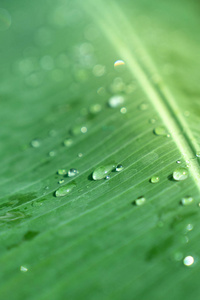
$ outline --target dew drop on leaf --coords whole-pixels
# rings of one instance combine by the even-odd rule
[[[179,167],[181,168],[177,168],[173,173],[173,179],[177,181],[181,181],[187,179],[189,175],[189,173],[187,169],[185,168]]]
[[[28,270],[28,268],[24,266],[21,266],[20,269],[21,272],[27,272]]]
[[[121,115],[122,114],[126,114],[127,112],[127,108],[126,107],[122,107],[120,110]]]
[[[66,195],[70,193],[76,186],[75,182],[71,182],[63,186],[56,190],[55,195],[57,197],[61,197]]]
[[[57,182],[60,184],[64,183],[64,179],[62,179]]]
[[[111,178],[110,175],[107,175],[106,178],[106,180],[109,180]]]
[[[1,216],[0,217],[0,221],[9,222],[17,220],[25,217],[25,215],[23,213],[19,212],[7,212],[5,215]]]
[[[118,60],[114,62],[114,66],[115,70],[118,70],[116,71],[121,72],[125,70],[125,62],[122,60]]]
[[[177,160],[176,163],[179,164],[182,162],[179,160]]]
[[[57,172],[58,175],[66,175],[67,173],[68,172],[64,169],[59,169]]]
[[[109,165],[101,166],[95,169],[92,175],[93,180],[100,180],[106,178],[116,166],[113,164],[107,164]]]
[[[135,204],[136,206],[140,206],[144,205],[146,201],[145,197],[140,197],[135,200]]]
[[[118,172],[122,171],[124,169],[123,165],[119,164],[119,166],[118,164],[115,170]]]
[[[69,138],[67,139],[65,139],[63,143],[65,145],[63,146],[69,147],[73,144],[73,140]]]
[[[184,265],[186,266],[190,266],[194,263],[194,259],[193,256],[186,256],[183,260]]]
[[[185,197],[181,199],[181,203],[183,206],[187,206],[192,204],[194,201],[193,197]]]
[[[124,102],[124,97],[119,95],[114,95],[116,96],[112,96],[108,101],[108,105],[112,108],[115,108],[123,104]]]
[[[158,136],[163,136],[170,137],[170,135],[166,129],[166,128],[162,126],[159,126],[154,129],[154,134]]]
[[[37,139],[35,139],[31,141],[31,146],[34,148],[39,148],[40,146],[40,141]]]
[[[155,175],[153,176],[152,176],[150,180],[152,184],[153,183],[158,183],[160,179],[159,178],[159,177]]]
[[[196,157],[200,158],[200,152],[199,150],[196,154]]]
[[[76,176],[79,172],[77,169],[73,168],[71,168],[68,172],[68,174],[67,172],[68,177],[72,177]]]

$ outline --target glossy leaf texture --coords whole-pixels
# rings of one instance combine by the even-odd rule
[[[199,3],[195,1],[178,0],[160,1],[136,0],[132,1],[76,0],[6,1],[2,0],[0,12],[0,65],[1,136],[0,201],[0,293],[3,298],[11,300],[97,299],[169,299],[177,300],[197,298],[199,294],[200,247],[199,236],[200,169],[199,164],[200,156],[199,51]]]

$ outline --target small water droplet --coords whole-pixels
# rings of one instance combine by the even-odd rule
[[[193,197],[185,197],[181,199],[181,203],[183,206],[187,206],[192,204],[194,201]]]
[[[94,104],[92,105],[91,105],[89,109],[90,113],[95,114],[99,113],[102,109],[102,106],[99,104]]]
[[[112,96],[108,101],[108,105],[112,108],[115,108],[123,104],[124,102],[124,97],[119,95],[114,95],[116,96]]]
[[[24,266],[21,266],[20,269],[21,272],[27,272],[28,270],[28,268]]]
[[[95,169],[92,175],[93,180],[100,180],[106,178],[116,166],[113,164],[107,164],[109,165],[101,166]]]
[[[39,207],[43,205],[43,203],[39,201],[35,201],[31,203],[31,206],[34,207]]]
[[[64,179],[62,179],[57,182],[60,184],[64,183]]]
[[[68,172],[64,169],[59,169],[57,172],[58,175],[66,175],[67,173]]]
[[[158,136],[163,136],[170,137],[169,133],[168,132],[165,127],[161,126],[159,126],[154,129],[154,134]]]
[[[136,206],[140,206],[144,205],[144,204],[146,201],[145,197],[140,197],[135,200],[135,204]]]
[[[80,158],[84,155],[82,153],[78,153],[78,157]]]
[[[152,184],[153,183],[158,183],[160,179],[159,178],[157,175],[153,175],[155,176],[152,176],[150,180]]]
[[[40,141],[37,139],[35,139],[31,141],[31,146],[34,148],[39,148],[40,146]]]
[[[81,133],[85,134],[87,131],[88,130],[86,126],[79,125],[75,125],[75,126],[71,128],[71,134],[74,136],[80,135]]]
[[[87,131],[87,127],[83,126],[82,128],[81,126],[81,131],[82,133],[86,133]]]
[[[127,108],[126,107],[122,107],[120,110],[120,113],[125,114],[127,113]]]
[[[58,197],[62,197],[69,194],[76,186],[75,182],[71,182],[67,184],[63,186],[61,186],[57,191],[56,189],[55,196]]]
[[[115,170],[118,172],[122,171],[124,169],[123,165],[119,164],[118,164]]]
[[[0,216],[0,221],[3,221],[8,222],[17,220],[25,217],[25,215],[23,213],[19,212],[7,212],[4,216]]]
[[[140,109],[138,110],[144,111],[148,109],[148,104],[146,103],[141,103],[138,108]]]
[[[106,180],[109,180],[111,178],[110,175],[107,175],[106,178]]]
[[[196,157],[200,158],[200,152],[199,150],[196,154]]]
[[[186,256],[183,260],[183,264],[186,266],[190,266],[194,263],[194,259],[193,256]]]
[[[76,176],[79,172],[77,169],[73,168],[72,168],[68,171],[67,175],[68,173],[68,177],[72,177]]]
[[[183,258],[183,254],[180,252],[176,252],[174,255],[174,260],[179,261],[181,261]]]
[[[68,138],[66,139],[65,139],[63,143],[65,145],[63,146],[69,147],[73,144],[73,140],[69,138]]]
[[[177,168],[173,173],[173,179],[177,181],[181,181],[187,179],[189,175],[189,173],[187,169],[185,168],[179,167],[181,168]]]
[[[179,164],[182,162],[179,160],[177,160],[176,163]]]
[[[192,224],[188,224],[186,227],[186,230],[189,231],[193,230],[193,228],[194,228]]]
[[[52,157],[56,156],[56,152],[52,150],[52,151],[49,152],[49,156]]]
[[[122,60],[118,60],[114,62],[114,66],[115,70],[117,70],[119,72],[124,71],[125,67],[125,62]]]

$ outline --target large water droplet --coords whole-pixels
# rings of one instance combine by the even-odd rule
[[[126,107],[122,107],[120,110],[121,115],[122,114],[126,114],[127,112],[127,108]]]
[[[194,263],[194,259],[193,256],[186,256],[183,261],[184,265],[186,266],[190,266]]]
[[[59,169],[57,172],[58,175],[66,175],[67,173],[68,172],[64,169]]]
[[[157,175],[153,175],[155,176],[152,176],[150,180],[152,184],[153,183],[158,183],[160,179],[159,178]]]
[[[135,200],[135,204],[136,206],[140,206],[144,205],[146,201],[145,197],[140,197]]]
[[[55,196],[57,197],[61,197],[66,195],[70,193],[76,186],[75,182],[71,182],[61,187],[57,190],[56,189]]]
[[[124,102],[124,97],[119,95],[114,95],[116,96],[112,96],[108,101],[108,105],[112,108],[115,108],[123,104]]]
[[[141,103],[138,108],[140,109],[138,110],[144,111],[148,109],[148,104],[146,103]]]
[[[154,134],[158,136],[163,136],[170,137],[170,135],[167,130],[164,126],[159,126],[154,129]]]
[[[107,164],[109,165],[101,166],[95,169],[92,175],[93,180],[100,180],[106,178],[116,166],[113,164]]]
[[[185,168],[179,167],[181,168],[177,168],[173,173],[173,179],[177,181],[181,181],[187,179],[189,175],[189,173],[187,169]]]
[[[64,183],[64,179],[62,179],[57,182],[60,184]]]
[[[71,128],[71,134],[75,136],[76,136],[82,133],[85,134],[87,131],[88,130],[86,126],[82,125],[75,125],[75,126]]]
[[[68,173],[68,177],[72,177],[76,176],[79,172],[77,169],[73,168],[72,168],[68,171],[67,175]]]
[[[185,197],[181,199],[181,203],[183,206],[187,206],[192,204],[194,201],[193,197]]]

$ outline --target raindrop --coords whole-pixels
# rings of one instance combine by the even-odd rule
[[[186,256],[183,260],[184,265],[187,266],[191,266],[194,262],[194,258],[191,256]]]
[[[93,180],[100,180],[106,178],[116,166],[113,164],[107,164],[109,165],[101,166],[95,169],[92,175]]]
[[[27,272],[28,270],[29,269],[24,266],[21,266],[20,269],[21,272]]]
[[[199,150],[196,154],[196,157],[200,158],[200,152]]]
[[[57,197],[61,197],[69,194],[76,186],[75,182],[71,182],[67,184],[66,185],[61,187],[57,190],[56,189],[55,196]]]
[[[192,224],[188,224],[186,227],[187,232],[188,231],[192,231],[193,229],[193,225]]]
[[[179,160],[177,160],[176,163],[179,164],[182,162]]]
[[[64,179],[62,179],[57,182],[60,184],[64,183]]]
[[[67,175],[68,173],[68,177],[72,177],[76,176],[79,172],[77,169],[73,168],[72,168],[68,171]]]
[[[183,258],[183,254],[180,252],[178,252],[174,254],[174,259],[177,261],[181,261]]]
[[[39,148],[40,146],[40,141],[37,139],[35,139],[31,141],[31,146],[34,148]]]
[[[19,212],[7,212],[4,216],[0,216],[0,221],[3,221],[8,222],[17,220],[25,217],[25,215],[23,213]]]
[[[0,8],[0,31],[4,31],[8,29],[9,29],[9,28],[11,25],[11,17],[7,10]]]
[[[154,134],[158,136],[163,136],[170,137],[170,135],[167,131],[165,127],[161,126],[159,126],[154,129]]]
[[[120,113],[125,114],[127,113],[127,108],[126,107],[122,107],[120,110]]]
[[[122,171],[124,169],[123,165],[119,164],[118,164],[115,170],[118,172]]]
[[[65,145],[63,146],[69,147],[73,144],[73,140],[69,138],[68,138],[66,139],[65,139],[63,143]]]
[[[87,131],[88,130],[86,126],[79,125],[75,125],[75,126],[71,128],[71,134],[75,136],[82,134],[81,133],[85,134]]]
[[[115,108],[123,104],[124,102],[124,97],[119,95],[114,95],[116,96],[112,96],[108,101],[108,105],[112,108]]]
[[[187,179],[189,175],[189,174],[188,170],[185,168],[180,168],[182,167],[178,168],[173,172],[173,179],[177,181],[181,181]]]
[[[109,180],[111,178],[110,175],[107,175],[106,178],[106,180]]]
[[[140,197],[135,200],[135,205],[138,206],[142,206],[146,201],[145,197]]]
[[[183,206],[187,206],[192,204],[194,201],[193,197],[185,197],[181,199],[181,203]]]
[[[81,126],[81,131],[82,133],[86,133],[87,131],[87,127],[83,126],[82,128]]]
[[[138,108],[140,109],[138,110],[144,111],[148,109],[148,104],[147,103],[143,103],[141,104],[140,104]]]
[[[67,173],[68,172],[64,169],[59,169],[57,172],[58,175],[66,175]]]
[[[102,109],[102,106],[99,104],[94,104],[92,105],[91,105],[89,109],[90,113],[95,114],[99,113]]]
[[[119,72],[124,71],[125,67],[125,62],[122,60],[118,60],[114,62],[114,66],[115,70],[117,70]]]
[[[158,183],[160,179],[159,178],[159,177],[155,175],[153,176],[152,176],[150,180],[152,184],[153,183]]]

